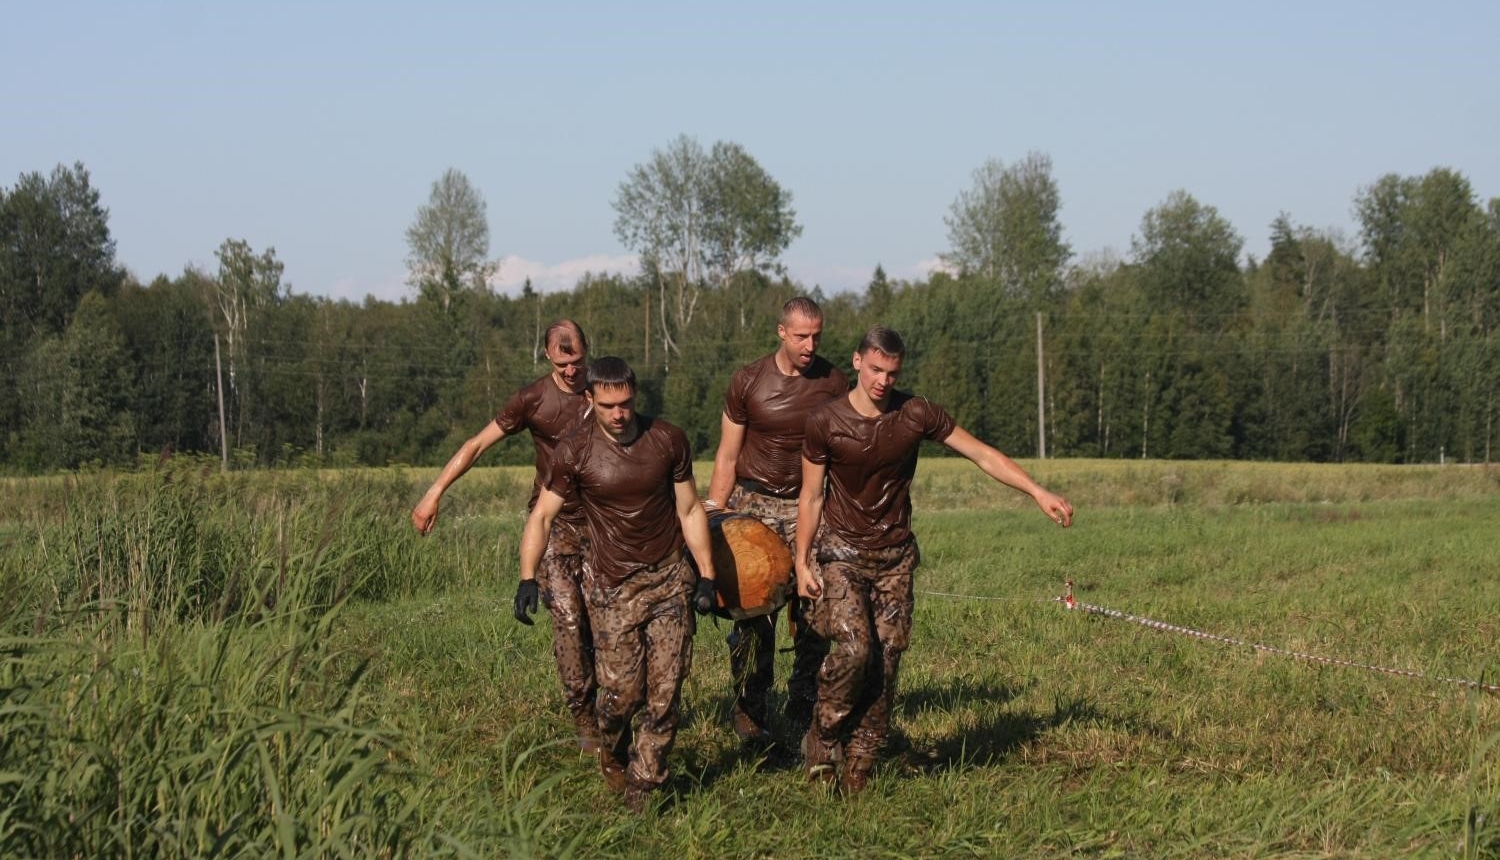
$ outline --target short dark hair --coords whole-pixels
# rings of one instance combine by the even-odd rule
[[[543,342],[545,346],[550,348],[556,338],[558,348],[563,352],[569,355],[582,355],[587,353],[588,349],[587,339],[581,327],[573,320],[564,318],[553,322],[545,331]],[[573,340],[576,334],[577,341]]]
[[[810,320],[822,320],[823,314],[820,307],[813,299],[803,296],[798,296],[787,301],[782,307],[778,323],[784,326],[793,315],[798,315]]]
[[[862,356],[873,349],[885,354],[894,358],[900,358],[904,356],[905,348],[904,342],[899,334],[894,330],[882,325],[875,325],[868,330],[860,342],[856,352]]]
[[[621,357],[607,356],[590,363],[587,372],[587,387],[590,392],[601,386],[608,387],[626,386],[634,393],[637,389],[636,376],[632,368]]]

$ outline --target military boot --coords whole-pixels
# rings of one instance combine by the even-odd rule
[[[598,751],[601,773],[605,783],[609,790],[616,793],[623,793],[627,791],[628,785],[625,768],[607,749],[602,748]]]
[[[731,723],[733,731],[742,742],[755,744],[768,742],[771,738],[769,731],[764,727],[763,721],[758,720],[749,713],[741,705],[736,704],[733,709],[733,713]]]
[[[639,786],[632,783],[624,791],[624,806],[633,814],[640,815],[655,804],[657,797],[654,788],[650,786]]]
[[[873,757],[861,755],[846,756],[839,778],[839,787],[840,793],[846,796],[851,796],[862,792],[866,787],[874,769],[875,761]]]
[[[815,729],[810,729],[804,736],[802,743],[802,751],[805,771],[809,781],[831,787],[837,782],[837,766],[840,752],[837,744],[829,745],[818,738]]]
[[[578,746],[581,752],[587,755],[595,754],[603,748],[603,744],[598,725],[597,716],[591,707],[573,714]]]

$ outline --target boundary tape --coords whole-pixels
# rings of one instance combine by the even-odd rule
[[[913,589],[918,594],[958,599],[989,601],[1061,603],[1065,608],[1138,624],[1153,629],[1262,652],[1318,664],[1354,668],[1394,676],[1449,684],[1500,695],[1500,684],[1491,684],[1469,679],[1426,674],[1418,671],[1394,668],[1301,652],[1213,633],[1097,605],[1079,602],[1074,599],[1070,580],[1066,596],[1047,598],[1014,598],[992,597]]]

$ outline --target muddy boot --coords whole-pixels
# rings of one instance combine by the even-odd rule
[[[860,793],[865,789],[874,770],[875,758],[859,755],[846,757],[839,779],[839,792],[847,797]]]
[[[831,745],[826,744],[817,737],[815,730],[809,730],[804,736],[802,743],[802,751],[806,776],[810,782],[832,787],[836,783],[839,752],[837,744]]]
[[[733,731],[740,740],[748,744],[753,743],[764,743],[770,740],[771,736],[761,721],[753,717],[737,703],[734,707],[731,723]]]
[[[641,815],[649,808],[655,805],[657,798],[653,787],[631,784],[625,789],[624,798],[624,804],[628,811],[637,815]]]
[[[590,708],[573,714],[578,747],[582,753],[589,755],[595,754],[602,750],[603,744],[598,725],[597,718],[593,710]]]
[[[598,752],[601,774],[607,787],[611,791],[617,793],[627,792],[628,784],[625,768],[608,750],[601,748]]]

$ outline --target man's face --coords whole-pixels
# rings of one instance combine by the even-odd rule
[[[575,393],[582,390],[586,382],[587,352],[567,352],[555,343],[546,348],[546,355],[552,367],[552,375],[561,388]]]
[[[596,385],[593,391],[588,393],[595,419],[600,427],[613,438],[618,439],[631,431],[634,421],[634,410],[635,392],[626,385]]]
[[[821,339],[823,324],[821,318],[811,318],[794,312],[788,318],[785,324],[778,325],[777,333],[781,343],[781,351],[788,362],[800,372],[810,366],[815,356]]]
[[[853,366],[857,373],[857,385],[872,401],[878,404],[882,403],[894,388],[902,365],[902,358],[889,355],[877,349],[871,349],[864,353],[856,353],[853,357]]]

